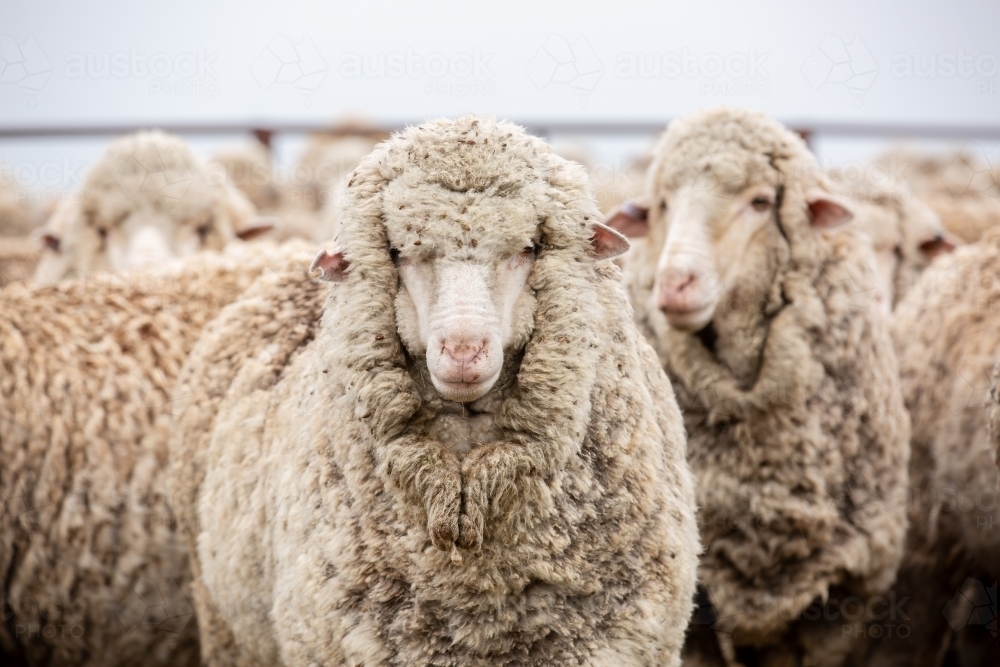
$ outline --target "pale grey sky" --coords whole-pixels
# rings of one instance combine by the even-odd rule
[[[76,2],[0,0],[0,126],[129,122],[324,120],[355,113],[390,122],[479,112],[520,120],[635,120],[659,122],[716,103],[756,107],[786,121],[814,121],[1000,125],[1000,3],[985,0],[804,2],[800,0],[669,2],[381,2],[261,1]],[[0,162],[26,176],[55,160],[65,162],[48,180],[70,182],[98,154],[106,139],[0,140]],[[834,162],[864,158],[885,146],[881,141],[818,138],[815,147],[823,159]],[[642,148],[641,137],[628,141],[592,142],[603,160]],[[279,143],[281,160],[295,157],[295,138]],[[194,142],[205,151],[230,139],[211,136]],[[994,142],[978,141],[985,152],[996,151]]]

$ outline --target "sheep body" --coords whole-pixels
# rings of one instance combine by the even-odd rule
[[[0,327],[0,491],[5,503],[0,518],[0,568],[5,574],[0,595],[9,624],[0,625],[0,656],[30,665],[193,665],[198,663],[197,626],[190,601],[190,576],[183,542],[178,539],[163,485],[167,426],[159,421],[179,404],[170,401],[170,389],[201,327],[272,263],[271,249],[246,247],[221,256],[203,255],[157,272],[102,275],[2,297]]]
[[[960,648],[971,631],[962,618],[949,625],[947,611],[970,578],[985,577],[988,583],[1000,576],[1000,530],[1000,514],[996,502],[1000,476],[993,462],[989,402],[990,374],[1000,354],[1000,334],[997,327],[996,306],[1000,301],[1000,287],[995,278],[1000,270],[1000,232],[990,229],[978,243],[958,248],[952,255],[938,259],[923,275],[895,312],[892,325],[905,400],[912,419],[911,497],[906,555],[895,587],[897,597],[908,600],[910,636],[882,643],[871,648],[870,664],[931,664],[949,644]]]
[[[197,396],[178,421],[171,449],[174,496],[185,500],[178,514],[195,552],[196,596],[208,664],[500,664],[676,665],[690,608],[697,549],[690,482],[684,461],[681,422],[667,378],[625,314],[629,308],[617,268],[581,256],[596,209],[581,169],[550,154],[543,143],[510,124],[470,117],[409,128],[363,161],[347,188],[338,242],[351,264],[345,282],[322,288],[295,277],[265,276],[207,329],[185,367],[179,391]],[[434,428],[450,409],[434,392],[423,371],[404,357],[395,319],[396,272],[386,252],[386,229],[409,243],[440,244],[489,247],[505,232],[504,223],[464,217],[441,203],[453,198],[471,210],[495,210],[497,188],[516,201],[526,198],[542,222],[546,243],[531,276],[538,303],[522,356],[511,357],[494,389],[481,400],[501,405],[491,428],[472,429],[488,437],[525,438],[522,450],[534,451],[529,431],[544,431],[542,457],[522,470],[498,471],[492,498],[510,502],[486,516],[481,549],[435,549],[428,528],[436,516],[410,494],[417,476],[440,491],[460,474],[444,451],[463,437],[457,427]],[[463,464],[500,453],[503,442],[485,442],[467,451]],[[444,447],[424,447],[414,433],[434,431]],[[473,486],[464,486],[465,505],[477,497]],[[233,530],[241,532],[239,542],[217,539]]]
[[[865,242],[846,230],[823,236],[808,226],[806,198],[810,191],[825,180],[801,139],[762,114],[720,107],[672,123],[658,146],[648,175],[646,201],[658,207],[661,193],[680,183],[769,183],[779,191],[773,247],[769,250],[774,275],[745,277],[737,282],[759,284],[759,302],[718,306],[712,325],[713,340],[671,327],[653,299],[661,244],[652,225],[649,238],[626,260],[626,272],[637,321],[657,351],[676,391],[689,437],[689,460],[695,474],[701,536],[705,549],[699,567],[699,582],[705,588],[721,650],[701,647],[712,635],[694,634],[686,652],[692,660],[735,662],[735,647],[748,646],[785,655],[791,664],[838,665],[845,659],[853,639],[840,626],[800,620],[809,607],[839,591],[866,599],[887,590],[902,556],[909,424],[902,403],[893,351],[884,317],[871,306],[874,260]]]

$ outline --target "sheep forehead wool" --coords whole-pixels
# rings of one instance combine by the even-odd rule
[[[196,217],[201,214],[207,215],[218,201],[218,191],[205,178],[205,166],[192,152],[183,139],[158,131],[136,133],[120,138],[110,144],[104,154],[87,175],[83,189],[83,208],[98,217],[103,224],[114,223],[117,217],[137,209],[166,212],[181,219]]]
[[[675,665],[690,608],[697,548],[690,478],[685,467],[679,413],[664,374],[633,326],[617,267],[587,257],[597,213],[584,173],[511,124],[470,117],[412,128],[386,142],[358,166],[347,189],[336,245],[350,264],[343,280],[328,287],[322,320],[285,311],[305,289],[278,282],[237,303],[208,330],[183,371],[195,393],[216,396],[183,415],[174,441],[182,450],[197,441],[204,450],[172,460],[174,492],[193,500],[184,524],[195,527],[203,606],[224,630],[203,635],[209,646],[236,646],[262,663],[383,664],[562,664]],[[513,237],[515,247],[538,234],[544,245],[532,273],[537,320],[516,372],[516,390],[504,394],[492,442],[478,443],[461,460],[434,441],[424,418],[431,405],[410,372],[396,329],[394,302],[399,278],[386,246],[426,240],[436,255],[467,257],[467,245],[497,247],[496,237]],[[270,309],[311,329],[291,343],[256,336],[253,321],[274,321]],[[223,526],[245,526],[244,541],[220,540]],[[189,461],[202,461],[202,482],[176,469]],[[275,521],[248,520],[252,506]],[[246,609],[245,599],[261,600],[260,609]],[[425,228],[420,205],[433,214]],[[323,292],[304,300],[311,309]]]
[[[732,194],[751,185],[781,185],[793,166],[800,172],[799,177],[806,177],[819,169],[802,139],[763,113],[726,107],[719,107],[702,111],[672,122],[656,148],[649,178],[653,184],[663,187],[674,188],[707,173],[713,177],[705,187],[718,187],[722,193]]]

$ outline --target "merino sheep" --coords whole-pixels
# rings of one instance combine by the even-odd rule
[[[0,299],[0,538],[1,664],[82,666],[198,665],[197,623],[192,616],[186,546],[178,537],[163,487],[167,429],[156,422],[183,402],[184,396],[169,398],[177,375],[202,326],[276,260],[269,248],[248,246],[186,259],[182,267],[166,267],[154,273],[102,274]],[[309,253],[289,261],[308,261]]]
[[[61,204],[58,215],[42,236],[45,246],[34,277],[35,285],[49,285],[67,277],[82,276],[94,271],[119,270],[154,265],[172,258],[190,255],[200,250],[218,250],[234,238],[249,239],[271,229],[271,224],[256,224],[252,205],[241,192],[224,182],[213,183],[207,176],[206,167],[192,152],[183,139],[157,131],[135,133],[115,140],[88,173],[81,192]]]
[[[879,299],[888,313],[894,308],[937,255],[953,251],[961,241],[946,231],[938,215],[924,202],[912,196],[906,185],[888,175],[866,170],[859,173],[834,169],[827,172],[829,176],[851,199],[856,219],[855,226],[871,238],[876,260],[875,268],[879,283]]]
[[[280,204],[280,192],[275,181],[271,163],[271,154],[265,146],[256,142],[231,147],[218,152],[211,157],[210,164],[218,165],[224,171],[225,181],[242,191],[259,212],[271,211]]]
[[[844,617],[836,607],[846,596],[866,602],[891,585],[902,553],[906,517],[901,496],[906,493],[909,427],[899,387],[897,368],[884,316],[861,286],[875,284],[865,242],[839,227],[852,217],[848,206],[837,199],[802,139],[761,113],[717,107],[671,123],[653,155],[645,196],[651,207],[610,221],[649,237],[625,263],[636,319],[658,352],[678,395],[689,439],[688,457],[695,475],[703,553],[698,572],[704,595],[684,653],[691,663],[840,665],[861,631],[864,619]]]
[[[313,264],[332,285],[320,287],[295,276],[267,276],[209,326],[185,367],[178,391],[195,397],[177,420],[171,445],[171,486],[182,528],[191,540],[204,655],[208,664],[449,665],[677,665],[692,602],[698,543],[680,413],[654,353],[635,330],[617,266],[603,260],[627,248],[627,241],[601,224],[584,172],[511,123],[468,116],[409,128],[365,158],[347,186],[335,252],[321,252]]]
[[[39,225],[39,212],[27,202],[27,193],[15,187],[0,185],[0,290],[4,289],[9,283],[26,281],[32,274],[40,249],[37,242],[29,237]]]
[[[905,150],[896,150],[881,156],[876,162],[880,167],[906,181],[915,195],[927,203],[941,218],[946,229],[966,243],[977,242],[987,230],[1000,223],[1000,169],[984,163],[973,155],[960,153],[944,156],[927,155]]]
[[[966,584],[983,577],[989,586],[1000,574],[1000,510],[997,505],[1000,482],[989,432],[989,412],[983,404],[989,392],[991,371],[1000,354],[1000,280],[1000,230],[989,230],[980,242],[961,248],[934,263],[898,307],[892,324],[905,400],[913,423],[911,477],[910,530],[907,540],[907,553],[895,588],[898,599],[908,598],[909,635],[874,645],[869,665],[939,665],[950,645],[967,650],[978,632],[988,634],[985,624],[967,623],[954,606]],[[985,637],[995,650],[996,637]]]

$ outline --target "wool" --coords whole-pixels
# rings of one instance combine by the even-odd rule
[[[203,254],[158,271],[100,275],[61,282],[58,286],[0,296],[0,495],[4,502],[0,520],[0,592],[4,621],[0,628],[0,661],[4,664],[114,666],[118,665],[198,665],[197,623],[193,616],[186,548],[177,533],[164,485],[168,417],[187,399],[170,394],[184,360],[205,323],[283,255],[272,248],[246,246],[221,255]],[[308,251],[298,261],[308,261]]]
[[[134,215],[151,220],[168,220],[170,228],[161,230],[171,236],[183,229],[195,240],[198,250],[220,250],[239,235],[246,235],[253,226],[254,206],[243,193],[228,183],[223,173],[212,174],[182,138],[157,131],[144,131],[118,138],[109,144],[104,153],[87,173],[81,190],[64,200],[48,222],[45,231],[58,240],[56,247],[43,250],[33,281],[38,286],[50,285],[66,277],[77,277],[114,268],[108,250],[109,236],[118,232],[125,234],[124,225]]]
[[[681,420],[669,383],[633,325],[617,267],[589,257],[591,226],[599,215],[584,173],[512,124],[471,116],[452,121],[433,121],[396,135],[361,162],[347,185],[335,246],[351,264],[342,282],[319,286],[293,273],[264,277],[208,327],[185,366],[178,391],[197,397],[176,421],[171,447],[171,488],[194,555],[195,587],[206,664],[525,665],[677,665],[692,601],[698,546]],[[542,248],[529,282],[535,294],[533,323],[520,331],[500,379],[489,394],[467,406],[450,404],[434,394],[421,358],[411,358],[403,343],[395,304],[398,280],[386,243],[439,255],[489,256],[504,238],[526,239],[541,232]],[[472,448],[448,441],[463,429],[435,427],[467,411],[488,415],[494,424]]]
[[[915,197],[905,183],[890,176],[866,169],[860,174],[830,170],[827,175],[852,199],[856,217],[855,226],[870,237],[876,254],[891,257],[895,263],[890,277],[892,293],[886,296],[890,310],[898,304],[937,255],[951,250],[961,241],[947,232],[938,214],[923,201]]]
[[[1000,268],[1000,233],[992,229],[979,241],[935,262],[897,309],[892,326],[905,400],[913,422],[910,504],[906,556],[895,588],[899,597],[909,597],[911,636],[900,641],[885,642],[874,650],[871,664],[893,664],[899,661],[930,665],[948,643],[958,644],[970,630],[960,619],[952,629],[943,611],[971,577],[983,577],[988,585],[1000,575],[1000,530],[1000,515],[996,501],[1000,485],[990,434],[990,374],[1000,354],[995,312],[1000,296],[996,275]]]
[[[839,665],[851,648],[843,622],[813,623],[801,618],[811,605],[845,593],[866,600],[890,586],[901,558],[906,519],[902,500],[906,492],[909,425],[901,398],[895,357],[884,318],[872,305],[866,286],[874,285],[873,260],[864,241],[848,231],[824,234],[810,227],[806,195],[812,187],[830,188],[802,139],[761,113],[718,107],[672,122],[655,151],[644,194],[651,213],[649,236],[624,263],[637,323],[656,349],[676,391],[688,435],[688,458],[695,476],[701,539],[705,547],[698,570],[713,633],[692,633],[685,660],[715,662],[736,660],[731,651],[747,646],[788,664]],[[712,321],[714,341],[671,328],[651,297],[665,232],[658,216],[661,193],[700,178],[704,183],[767,184],[780,190],[774,226],[764,231],[770,248],[763,276],[749,276],[737,286],[748,300],[731,306],[725,296]],[[710,647],[720,637],[722,649]]]

